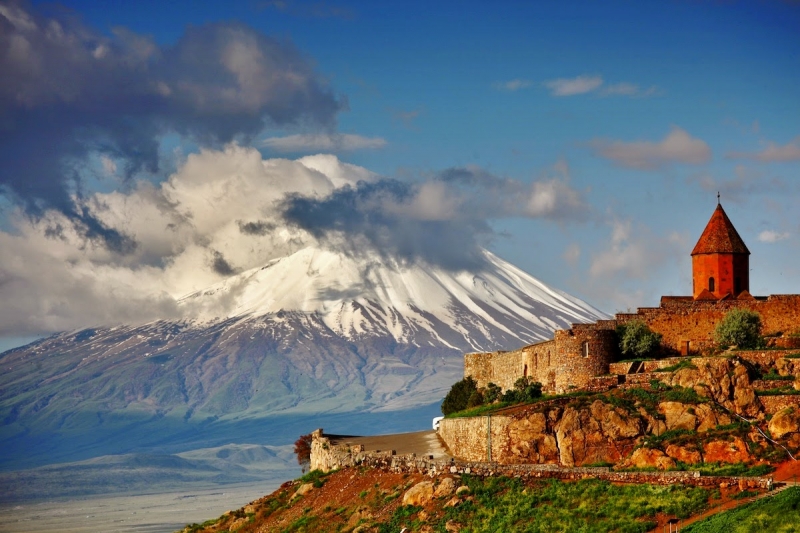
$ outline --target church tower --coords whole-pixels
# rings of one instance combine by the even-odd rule
[[[721,299],[727,297],[737,297],[745,291],[749,292],[749,251],[719,202],[707,225],[691,254],[693,271],[693,299]]]

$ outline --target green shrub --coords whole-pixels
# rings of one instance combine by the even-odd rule
[[[454,384],[444,399],[441,408],[442,413],[446,416],[452,413],[466,409],[473,392],[477,392],[477,382],[470,376],[469,376]]]
[[[650,355],[657,349],[661,342],[661,335],[652,331],[643,321],[637,320],[633,320],[617,327],[617,333],[619,340],[619,347],[622,354],[627,357],[641,358]]]
[[[478,390],[476,390],[471,393],[467,403],[467,408],[471,408],[480,406],[484,404],[484,395]]]
[[[493,403],[501,397],[502,393],[502,389],[494,383],[489,382],[486,387],[483,393],[484,401],[486,403]]]
[[[760,314],[746,309],[733,309],[727,313],[720,323],[716,326],[715,333],[715,339],[718,344],[725,346],[735,345],[741,348],[759,348],[763,343],[761,332],[762,324]]]

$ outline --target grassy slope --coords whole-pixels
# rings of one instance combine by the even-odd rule
[[[769,532],[780,533],[795,533],[800,531],[800,488],[793,487],[773,497],[760,500],[733,510],[718,514],[696,523],[685,527],[681,532],[688,533],[761,533]]]
[[[185,531],[210,533],[234,530],[240,533],[259,531],[292,532],[327,532],[350,531],[359,523],[378,533],[396,533],[405,527],[410,532],[445,532],[448,522],[459,524],[464,532],[595,532],[644,533],[654,527],[656,514],[661,513],[686,517],[703,509],[712,493],[707,490],[683,486],[615,485],[593,479],[570,483],[554,481],[525,481],[500,477],[484,479],[464,475],[457,483],[467,485],[471,491],[455,499],[457,504],[451,506],[453,494],[433,499],[423,507],[402,506],[403,492],[421,481],[431,479],[424,476],[383,473],[366,469],[345,469],[327,476],[305,479],[315,482],[316,489],[302,496],[293,497],[300,483],[286,484],[276,492],[253,503],[249,509],[244,508],[204,524],[188,527]],[[351,518],[358,511],[362,520]]]

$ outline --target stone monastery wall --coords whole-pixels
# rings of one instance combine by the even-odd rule
[[[728,311],[737,308],[749,309],[761,315],[763,327],[762,334],[769,335],[794,332],[800,328],[800,295],[773,295],[768,297],[758,298],[714,300],[694,300],[688,297],[663,297],[659,308],[641,308],[634,314],[625,314],[617,315],[617,321],[621,323],[633,319],[643,320],[652,330],[663,335],[662,344],[666,350],[682,354],[697,353],[713,344],[713,333],[716,326]]]
[[[563,393],[573,389],[588,387],[594,377],[609,373],[611,363],[619,358],[618,341],[615,330],[618,325],[634,320],[642,320],[654,331],[662,334],[662,350],[664,354],[683,355],[697,354],[713,345],[714,330],[726,313],[735,308],[751,309],[761,315],[764,335],[790,334],[800,329],[800,295],[775,295],[757,298],[749,296],[738,299],[708,300],[695,300],[691,297],[663,297],[659,308],[639,308],[636,313],[620,313],[612,320],[603,320],[590,324],[573,324],[572,329],[555,331],[553,340],[530,345],[515,351],[465,354],[464,377],[472,376],[482,388],[491,382],[506,390],[513,388],[515,381],[525,375],[543,384],[543,390],[548,393]],[[796,342],[796,338],[785,337],[778,339],[789,347]]]

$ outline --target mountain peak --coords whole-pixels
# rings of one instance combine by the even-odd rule
[[[390,336],[400,343],[414,343],[421,334],[455,349],[496,349],[515,337],[521,345],[550,337],[553,329],[567,326],[574,321],[591,321],[605,317],[603,313],[578,299],[552,288],[485,250],[483,266],[475,271],[452,272],[439,267],[419,263],[407,264],[374,254],[355,256],[318,247],[308,247],[259,267],[240,273],[212,286],[184,297],[180,302],[188,315],[201,321],[264,316],[289,311],[318,315],[327,327],[340,336],[352,339],[364,336]]]

